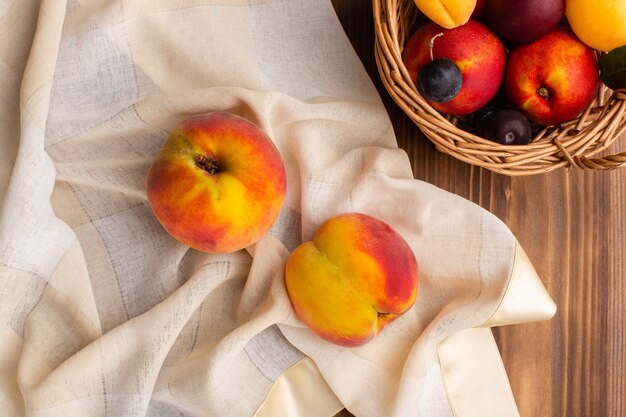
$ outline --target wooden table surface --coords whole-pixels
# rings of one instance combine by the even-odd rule
[[[625,225],[626,169],[609,172],[571,171],[562,170],[537,176],[511,178],[469,165],[437,151],[413,123],[392,100],[384,88],[377,71],[373,52],[374,32],[371,1],[367,0],[333,0],[337,14],[352,44],[377,88],[392,120],[399,146],[407,152],[411,160],[415,177],[469,199],[495,214],[506,223],[522,244],[558,308],[557,314],[549,321],[496,328],[494,332],[521,416],[526,417],[609,417],[626,416],[626,248]]]

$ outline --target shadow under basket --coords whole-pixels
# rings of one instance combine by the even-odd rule
[[[439,150],[467,163],[510,176],[534,175],[565,167],[592,170],[609,170],[626,167],[626,152],[599,157],[592,157],[606,150],[626,132],[626,90],[612,91],[602,84],[595,99],[577,119],[559,125],[546,127],[535,133],[531,142],[522,146],[501,145],[475,135],[459,127],[460,120],[455,117],[439,113],[420,95],[402,60],[403,49],[415,28],[419,18],[423,18],[412,0],[372,0],[376,35],[375,54],[378,70],[386,89],[394,100]]]

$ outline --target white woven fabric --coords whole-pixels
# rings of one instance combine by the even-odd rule
[[[345,36],[328,0],[265,1],[261,0],[13,0],[0,4],[0,86],[3,92],[0,107],[0,414],[4,416],[252,416],[279,375],[308,354],[341,400],[355,414],[365,416],[452,416],[452,409],[442,379],[436,351],[438,343],[454,332],[484,323],[493,314],[505,291],[513,260],[516,239],[493,215],[461,198],[414,179],[406,153],[397,148],[391,124],[373,86]],[[246,250],[228,255],[210,255],[191,250],[170,237],[157,223],[146,201],[143,178],[171,128],[187,117],[216,110],[235,112],[258,124],[275,141],[286,163],[289,189],[284,209],[268,236]],[[319,340],[295,318],[284,288],[283,265],[288,253],[329,217],[347,211],[364,212],[387,221],[409,241],[420,266],[420,293],[414,309],[387,327],[373,342],[359,349],[342,349]]]

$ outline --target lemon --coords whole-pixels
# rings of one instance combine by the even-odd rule
[[[626,0],[566,0],[565,6],[565,14],[573,30],[580,40],[595,49],[602,51],[609,51],[620,46],[626,45]]]

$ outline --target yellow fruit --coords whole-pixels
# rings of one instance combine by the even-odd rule
[[[572,28],[576,35],[586,44],[597,50],[604,51],[609,51],[620,46],[626,45],[626,1],[622,0],[566,0],[566,4],[565,13]]]
[[[464,24],[470,19],[476,5],[476,0],[414,0],[416,5],[422,13],[435,23],[447,29],[451,29]]]

